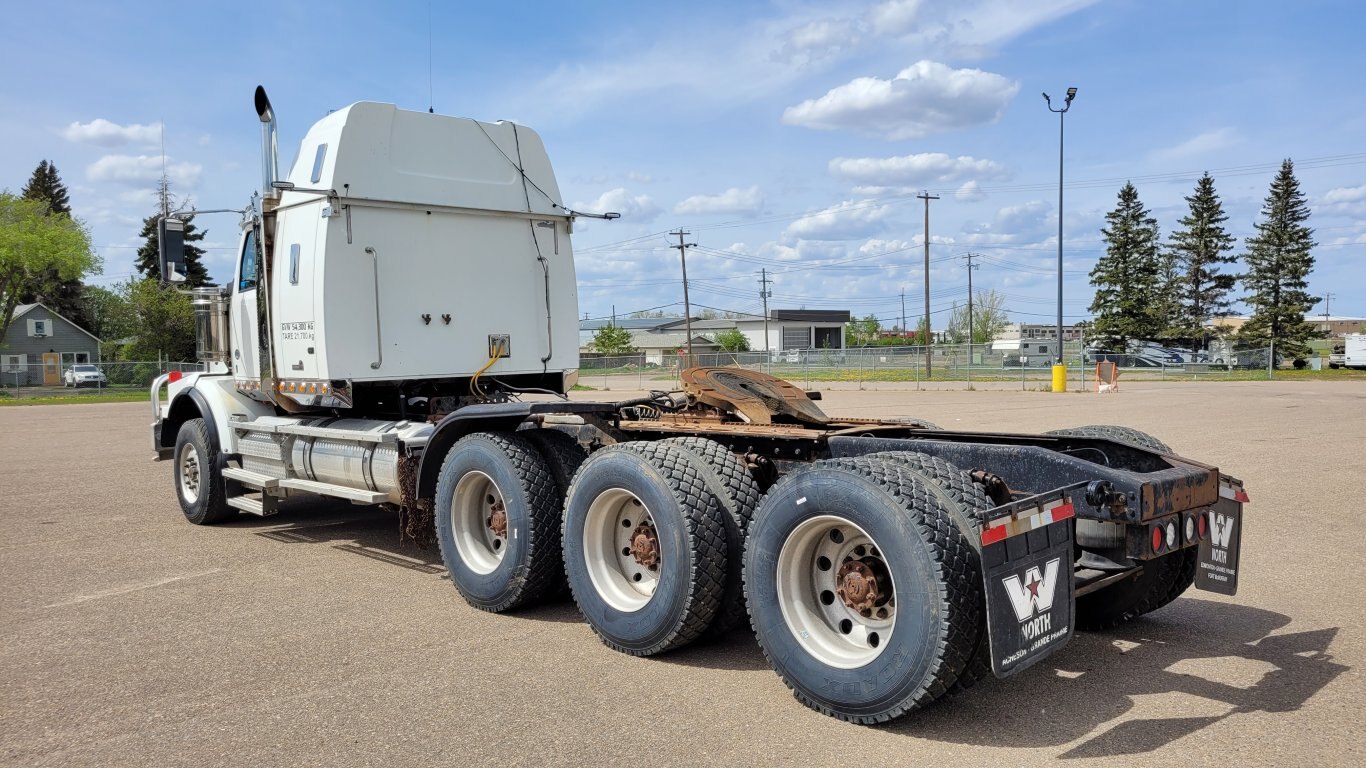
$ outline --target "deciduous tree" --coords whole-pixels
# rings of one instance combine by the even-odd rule
[[[52,214],[47,203],[39,200],[26,200],[7,193],[0,193],[0,338],[8,331],[15,309],[24,297],[29,296],[53,274],[60,280],[79,280],[82,276],[99,269],[99,260],[92,250],[89,235],[84,226],[67,213]]]

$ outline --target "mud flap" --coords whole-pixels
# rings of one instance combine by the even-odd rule
[[[1242,525],[1241,515],[1242,505],[1248,498],[1239,482],[1231,478],[1221,477],[1220,498],[1214,506],[1203,513],[1206,530],[1200,538],[1198,561],[1194,586],[1199,589],[1231,596],[1236,594]]]
[[[1029,667],[1062,648],[1071,638],[1074,627],[1073,509],[1062,489],[1000,507],[988,513],[989,522],[982,532],[982,559],[988,628],[993,673],[1000,678],[1009,677]]]

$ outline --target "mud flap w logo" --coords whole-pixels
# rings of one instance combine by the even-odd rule
[[[982,561],[987,609],[987,619],[993,671],[997,677],[1008,677],[1032,665],[1065,645],[1073,633],[1073,526],[1070,506],[1048,509],[1034,516],[999,526],[1011,530],[1007,535],[991,535],[998,529],[989,527],[983,535]]]
[[[1241,515],[1242,504],[1222,497],[1213,507],[1201,513],[1209,533],[1200,540],[1196,577],[1194,586],[1200,589],[1228,595],[1236,594],[1242,522]]]

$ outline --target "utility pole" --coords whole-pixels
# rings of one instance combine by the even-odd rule
[[[939,195],[931,195],[926,191],[916,197],[924,201],[924,292],[925,314],[924,318],[926,335],[925,340],[926,347],[925,356],[926,371],[927,379],[932,375],[932,366],[930,340],[931,325],[930,314],[930,263],[929,256],[930,246],[929,223],[929,201],[939,199]]]
[[[905,300],[905,291],[903,287],[900,293],[901,305],[901,327],[903,342],[906,340],[906,323]]]
[[[969,253],[964,256],[967,262],[968,276],[968,297],[967,308],[969,355],[971,355],[971,346],[973,342],[973,295],[972,278],[973,270],[980,268],[980,264],[974,264],[972,259],[981,257],[977,254]]]
[[[684,236],[692,234],[681,229],[667,234],[676,235],[679,240],[678,246],[669,246],[679,249],[682,267],[683,293],[685,308],[685,325],[687,336],[687,345],[688,367],[691,367],[693,359],[691,320],[686,267],[686,248],[693,246],[697,243],[684,243]]]
[[[1331,292],[1326,292],[1324,299],[1325,308],[1324,311],[1324,320],[1327,324],[1330,315],[1329,310],[1330,303],[1335,294]]]
[[[760,296],[763,302],[764,324],[764,350],[766,354],[770,352],[769,325],[769,320],[768,299],[772,296],[772,292],[767,289],[768,284],[772,282],[766,275],[766,267],[761,270],[761,287]]]

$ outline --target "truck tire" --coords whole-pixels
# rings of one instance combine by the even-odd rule
[[[573,476],[588,454],[571,435],[552,429],[535,429],[518,432],[519,436],[525,437],[538,451],[550,472],[556,488],[556,506],[561,509]]]
[[[1076,602],[1076,625],[1078,629],[1093,631],[1112,628],[1166,605],[1178,597],[1193,584],[1199,552],[1192,547],[1144,563],[1133,576],[1078,598]],[[1092,425],[1053,431],[1046,434],[1111,438],[1163,453],[1172,453],[1170,446],[1149,434],[1132,428],[1110,425]],[[1087,548],[1111,548],[1123,546],[1123,526],[1099,521],[1077,519],[1076,524],[1076,538],[1078,545]]]
[[[474,433],[461,438],[448,452],[440,469],[435,500],[435,526],[439,549],[454,586],[471,606],[488,612],[504,612],[535,601],[553,593],[560,577],[559,513],[553,476],[546,462],[528,440],[514,434]]]
[[[178,499],[185,517],[191,524],[210,525],[236,518],[236,511],[226,505],[226,490],[223,478],[219,452],[211,438],[207,424],[201,417],[183,422],[177,434],[174,452],[174,482]]]
[[[727,567],[726,582],[717,616],[704,634],[705,639],[715,639],[723,636],[736,626],[748,622],[743,593],[742,573],[744,544],[749,526],[762,494],[744,461],[714,440],[690,436],[665,439],[661,442],[681,449],[691,457],[725,514],[727,549]]]
[[[953,686],[978,642],[981,588],[973,573],[973,548],[937,494],[918,473],[891,461],[859,457],[825,460],[786,475],[769,490],[754,519],[745,554],[745,591],[757,639],[771,665],[802,703],[829,716],[864,724],[887,722],[933,702]]]
[[[1160,440],[1147,433],[1128,427],[1112,425],[1088,425],[1078,427],[1048,431],[1046,435],[1067,436],[1094,437],[1112,439],[1130,443],[1146,449],[1167,453],[1172,453],[1170,447]]]
[[[610,445],[587,458],[573,480],[565,506],[563,533],[565,569],[574,598],[584,618],[607,646],[631,656],[651,656],[681,647],[700,638],[717,615],[726,585],[727,545],[725,515],[692,459],[682,449],[660,443]]]
[[[1096,631],[1111,629],[1171,603],[1192,585],[1197,570],[1198,548],[1189,547],[1144,563],[1133,576],[1076,599],[1076,627],[1081,630]]]
[[[973,584],[978,591],[982,590],[980,555],[980,532],[983,526],[985,513],[997,505],[986,495],[982,486],[972,480],[970,473],[938,457],[911,451],[897,451],[871,454],[867,458],[894,462],[918,472],[949,498],[943,504],[968,538],[973,550],[970,555]],[[977,635],[972,654],[947,694],[956,695],[970,689],[980,681],[993,675],[985,610],[985,595],[978,598],[981,608],[976,619]]]

